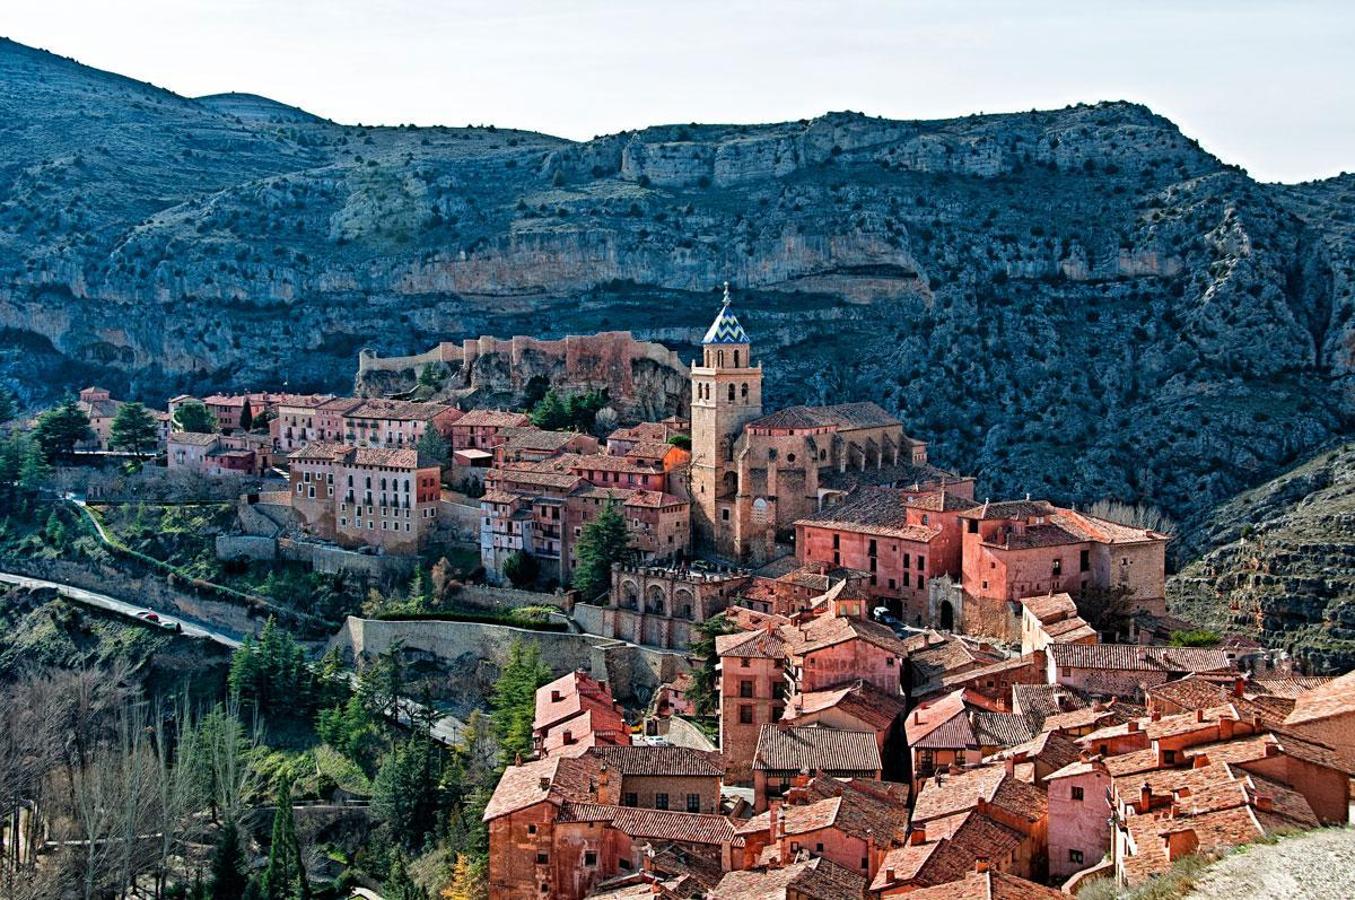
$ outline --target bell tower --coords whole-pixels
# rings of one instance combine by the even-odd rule
[[[725,281],[722,307],[702,340],[702,359],[691,367],[692,392],[692,460],[691,469],[692,517],[695,547],[730,557],[735,556],[735,533],[737,528],[739,485],[737,445],[745,423],[762,416],[762,366],[752,364],[750,339],[731,309],[729,286]]]

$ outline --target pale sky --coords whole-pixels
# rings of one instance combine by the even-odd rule
[[[1298,181],[1355,170],[1355,0],[1122,0],[1118,2],[1010,0],[811,2],[535,0],[2,0],[0,34],[192,96],[231,90],[262,94],[344,123],[489,124],[530,129],[576,139],[668,122],[778,122],[844,109],[904,119],[1048,108],[1107,99],[1136,100],[1169,117],[1210,151],[1265,181]]]

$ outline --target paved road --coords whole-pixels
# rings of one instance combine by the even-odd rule
[[[106,595],[63,583],[0,571],[0,581],[28,588],[50,588],[73,601],[134,619],[146,608]],[[172,616],[156,611],[162,621],[178,623],[184,636],[206,639],[232,650],[241,646],[243,635],[187,618],[178,613]],[[445,716],[436,720],[430,728],[433,739],[450,746],[458,742],[463,723],[453,716]],[[422,705],[407,698],[401,698],[396,720],[408,727],[422,712]],[[348,673],[346,677],[356,688],[356,674]]]
[[[109,596],[70,585],[6,572],[0,572],[0,581],[30,588],[48,588],[56,590],[63,596],[80,603],[133,618],[137,618],[137,613],[145,611],[145,607],[135,605]],[[181,615],[170,616],[156,612],[162,620],[177,623],[182,627],[182,635],[210,640],[231,650],[241,646],[240,635],[185,618]]]

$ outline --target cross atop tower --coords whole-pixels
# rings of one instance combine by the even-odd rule
[[[723,305],[727,308],[731,303],[731,298],[729,288],[729,283],[727,280],[723,282]]]

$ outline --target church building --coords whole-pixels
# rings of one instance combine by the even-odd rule
[[[901,422],[875,403],[861,402],[822,406],[791,406],[763,415],[762,365],[754,359],[751,339],[732,310],[727,283],[721,309],[702,340],[702,358],[692,366],[692,443],[691,486],[693,535],[699,549],[742,564],[760,565],[792,551],[795,520],[814,514],[860,485],[928,487],[956,477],[927,464],[926,444],[906,437]]]

